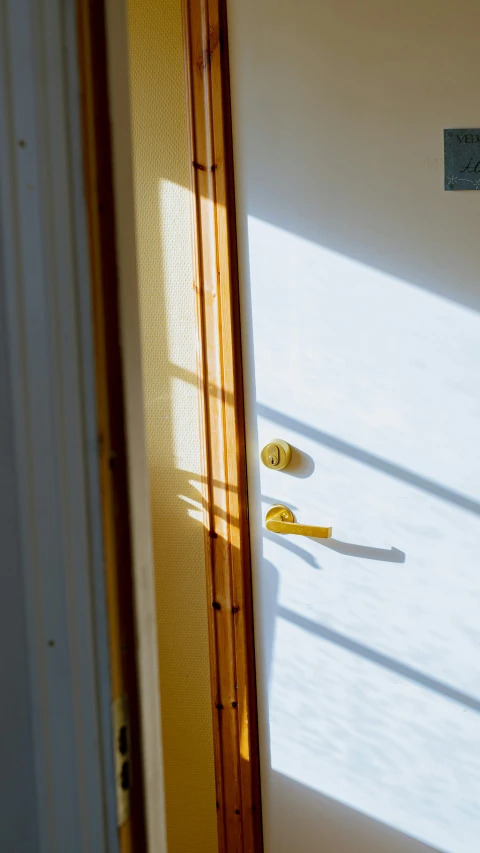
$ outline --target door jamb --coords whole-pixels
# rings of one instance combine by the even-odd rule
[[[244,408],[237,253],[226,10],[226,0],[183,0],[184,43],[188,110],[194,258],[194,287],[196,294],[199,350],[198,367],[201,404],[201,437],[205,506],[206,566],[209,613],[209,632],[219,846],[220,853],[258,853],[262,850],[259,751],[253,629],[253,615],[247,489]]]

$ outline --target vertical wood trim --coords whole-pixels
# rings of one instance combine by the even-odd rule
[[[245,449],[245,435],[231,129],[230,98],[225,0],[183,0],[185,57],[188,100],[194,245],[194,266],[199,342],[199,378],[201,386],[203,470],[206,505],[205,515],[209,625],[219,843],[220,853],[260,853],[262,846],[258,736]]]

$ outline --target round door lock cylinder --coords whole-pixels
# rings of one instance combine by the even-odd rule
[[[261,460],[265,466],[273,470],[283,470],[288,466],[291,460],[292,453],[290,445],[286,441],[279,439],[274,439],[261,450]]]

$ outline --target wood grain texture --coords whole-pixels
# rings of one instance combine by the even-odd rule
[[[202,440],[206,511],[205,516],[210,647],[219,842],[220,853],[261,853],[262,843],[259,762],[247,494],[239,302],[227,36],[225,3],[221,0],[184,0],[183,6],[191,162],[191,179],[195,251],[194,268],[199,340],[199,376],[202,393]]]

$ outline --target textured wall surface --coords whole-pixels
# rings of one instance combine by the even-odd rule
[[[192,274],[185,87],[182,46],[181,0],[129,0],[130,71],[133,127],[134,170],[145,401],[155,561],[168,842],[169,853],[216,853],[217,844],[203,533],[201,521],[200,464],[196,362],[195,307]]]

